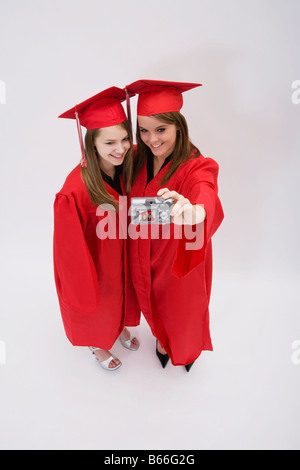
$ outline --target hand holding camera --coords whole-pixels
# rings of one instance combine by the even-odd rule
[[[168,224],[173,223],[177,225],[193,225],[205,221],[206,213],[203,207],[199,205],[192,205],[189,200],[175,191],[171,191],[167,188],[163,188],[157,192],[157,197],[133,197],[131,200],[131,219],[132,223],[137,225],[160,224]]]
[[[194,225],[200,223],[204,221],[206,217],[206,211],[202,206],[198,205],[192,205],[189,200],[175,191],[171,191],[167,188],[163,188],[158,191],[157,195],[166,200],[171,199],[173,200],[173,206],[171,210],[170,215],[174,224],[179,225]]]

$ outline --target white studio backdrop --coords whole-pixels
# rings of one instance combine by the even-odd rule
[[[300,440],[297,431],[300,415],[297,397],[300,384],[300,356],[296,354],[300,336],[299,305],[299,226],[298,217],[299,185],[300,63],[299,58],[300,4],[298,0],[151,0],[144,2],[133,0],[108,2],[100,0],[0,0],[0,151],[2,171],[1,187],[0,403],[0,449],[79,448],[227,449],[244,448],[300,448]],[[205,156],[213,157],[220,165],[219,190],[226,218],[214,238],[214,280],[211,310],[214,352],[204,356],[187,378],[174,368],[163,374],[152,362],[152,339],[146,324],[139,329],[146,348],[122,376],[108,377],[92,365],[85,353],[69,346],[62,330],[54,285],[52,268],[53,202],[67,175],[80,160],[75,122],[56,119],[59,114],[109,86],[122,86],[142,78],[203,83],[203,87],[185,93],[183,112],[189,124],[191,138]],[[132,424],[132,433],[126,432],[128,421]],[[163,430],[156,427],[163,422]]]

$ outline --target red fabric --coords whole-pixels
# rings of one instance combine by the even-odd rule
[[[75,119],[75,113],[78,113],[80,124],[87,129],[94,129],[113,126],[119,124],[127,119],[126,115],[121,103],[126,99],[126,94],[124,90],[117,87],[111,87],[86,100],[60,115],[59,118]],[[130,92],[129,92],[130,96],[134,95]]]
[[[170,227],[171,239],[164,239],[156,232],[151,239],[146,237],[146,232],[152,229],[148,226],[141,226],[140,230],[145,239],[140,238],[134,239],[130,238],[128,243],[131,274],[141,309],[154,335],[169,354],[174,365],[186,365],[196,360],[203,350],[212,350],[209,323],[209,306],[212,278],[212,253],[211,238],[221,223],[224,217],[222,207],[218,195],[217,177],[219,168],[214,160],[200,156],[182,165],[165,185],[161,185],[160,181],[169,168],[170,161],[147,186],[147,172],[145,164],[132,189],[130,197],[151,197],[156,196],[158,190],[163,187],[176,191],[186,197],[194,204],[203,204],[207,214],[206,220],[202,225],[203,241],[197,250],[190,251],[186,249],[186,239],[179,240],[174,236],[180,228],[171,223]],[[157,231],[162,229],[156,226]]]
[[[108,214],[96,215],[96,207],[92,205],[87,190],[81,177],[81,172],[79,164],[68,176],[62,189],[56,196],[54,204],[54,269],[57,292],[63,321],[67,337],[74,346],[91,346],[110,349],[125,326],[136,326],[135,321],[139,313],[139,308],[128,271],[126,240],[119,236],[117,222],[117,238],[101,240],[96,236],[97,224]],[[119,195],[105,182],[108,191],[118,199]],[[117,219],[118,215],[114,213]]]
[[[137,115],[144,116],[148,116],[162,113],[180,111],[183,105],[183,98],[182,93],[196,87],[201,86],[201,84],[177,82],[162,81],[154,80],[139,80],[127,86],[126,89],[134,94],[139,94],[137,106]]]

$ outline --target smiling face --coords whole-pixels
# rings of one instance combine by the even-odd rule
[[[118,125],[116,126],[108,127],[100,129],[96,136],[94,140],[94,144],[97,150],[99,157],[99,163],[101,168],[105,173],[109,174],[114,172],[114,167],[122,164],[127,153],[131,145],[129,136],[127,131],[122,126]]]
[[[177,128],[176,124],[167,124],[161,121],[157,117],[151,116],[138,116],[138,122],[140,135],[141,139],[151,150],[154,156],[162,159],[166,158],[172,154],[174,150],[176,144],[177,132]]]

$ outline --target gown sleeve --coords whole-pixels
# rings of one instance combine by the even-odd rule
[[[203,159],[203,163],[195,168],[187,178],[183,188],[182,194],[189,199],[193,205],[202,205],[206,212],[206,218],[204,222],[193,226],[193,232],[195,232],[195,237],[193,241],[190,235],[186,237],[185,227],[183,227],[182,237],[179,241],[176,256],[172,268],[172,272],[176,277],[181,278],[187,275],[194,268],[204,261],[207,248],[213,235],[220,225],[224,217],[222,206],[218,196],[218,186],[217,181],[219,169],[218,165],[214,160],[207,158]]]
[[[85,238],[83,227],[83,215],[81,214],[74,197],[57,194],[55,199],[54,206],[54,268],[55,280],[57,292],[60,302],[82,313],[88,314],[97,312],[100,299],[99,294],[98,278],[95,266]]]

